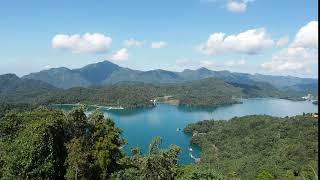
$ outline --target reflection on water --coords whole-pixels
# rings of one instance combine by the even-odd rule
[[[180,157],[180,162],[185,164],[194,162],[189,155],[189,148],[192,147],[192,154],[196,157],[200,157],[200,149],[195,146],[190,146],[190,136],[185,134],[181,131],[177,131],[177,128],[183,129],[187,124],[206,119],[222,119],[226,120],[236,116],[241,116],[255,114],[264,114],[282,117],[296,115],[305,112],[317,112],[318,106],[306,101],[300,101],[298,102],[286,100],[269,98],[259,98],[244,100],[242,104],[236,104],[215,108],[204,108],[184,107],[180,107],[162,104],[154,108],[148,108],[121,110],[112,110],[104,111],[104,115],[111,118],[115,121],[117,126],[123,129],[123,136],[128,140],[128,144],[123,149],[130,155],[130,148],[137,146],[141,147],[143,152],[147,152],[148,146],[154,136],[161,136],[163,140],[162,147],[166,147],[172,144],[176,144],[180,146],[182,150]],[[71,110],[72,106],[61,106],[60,108],[67,110]]]

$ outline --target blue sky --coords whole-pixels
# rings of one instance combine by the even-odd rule
[[[213,70],[229,70],[239,72],[287,75],[305,77],[317,77],[318,53],[318,21],[317,17],[318,9],[318,2],[314,0],[188,0],[95,0],[88,1],[74,0],[64,1],[60,0],[51,1],[35,0],[24,1],[12,0],[1,0],[0,5],[0,53],[0,74],[9,73],[15,73],[21,76],[39,70],[63,66],[71,68],[76,68],[103,60],[110,60],[122,66],[140,70],[163,69],[178,71],[188,68],[195,69],[203,66]]]

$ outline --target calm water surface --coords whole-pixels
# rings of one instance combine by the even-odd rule
[[[105,111],[104,115],[111,118],[115,121],[117,126],[123,129],[123,136],[127,139],[128,143],[124,148],[129,155],[131,147],[139,146],[143,152],[147,152],[148,146],[154,136],[162,136],[162,147],[167,147],[171,144],[175,144],[181,147],[182,151],[180,158],[180,163],[186,164],[194,162],[189,155],[190,146],[193,150],[192,154],[198,158],[200,155],[200,148],[190,145],[190,135],[186,135],[181,131],[177,131],[177,128],[183,129],[188,124],[207,119],[223,120],[227,120],[235,116],[240,116],[256,114],[263,114],[283,117],[296,115],[305,112],[318,112],[318,105],[315,105],[307,101],[293,101],[269,98],[259,98],[244,100],[242,104],[237,104],[216,108],[201,108],[179,107],[162,104],[154,108],[147,108],[128,110],[113,110]],[[64,109],[68,109],[66,106]]]

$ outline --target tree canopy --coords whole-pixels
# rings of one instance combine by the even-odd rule
[[[77,108],[67,112],[40,107],[32,110],[8,111],[0,120],[0,179],[117,179],[121,180],[152,179],[166,180],[171,179],[235,179],[295,179],[299,177],[306,179],[316,179],[318,175],[318,120],[310,114],[282,118],[260,115],[236,117],[228,121],[220,121],[208,120],[188,125],[183,132],[193,134],[191,143],[198,144],[202,149],[200,164],[178,165],[178,157],[181,150],[178,146],[172,145],[164,149],[160,148],[162,141],[161,137],[155,137],[150,144],[147,154],[142,154],[139,147],[133,148],[131,157],[122,152],[122,147],[127,142],[122,138],[121,131],[110,118],[105,118],[101,112],[94,112],[88,115],[85,112],[85,107]]]

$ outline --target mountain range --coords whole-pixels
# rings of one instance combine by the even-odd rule
[[[47,93],[55,91],[59,89],[57,88],[52,85],[42,81],[38,80],[30,79],[26,79],[20,78],[14,74],[3,74],[5,75],[0,75],[0,102],[12,103],[12,102],[16,103],[20,103],[28,101],[29,103],[37,99],[34,98]]]
[[[0,102],[11,103],[24,103],[41,104],[64,103],[79,103],[111,105],[114,106],[120,103],[126,107],[142,107],[150,105],[150,100],[158,97],[171,96],[181,105],[212,106],[235,103],[239,97],[249,98],[254,97],[271,97],[297,100],[309,93],[315,96],[318,96],[318,83],[317,79],[307,78],[301,78],[289,76],[272,76],[268,75],[240,73],[225,71],[213,71],[206,68],[201,68],[194,70],[187,69],[181,72],[175,72],[158,69],[159,70],[142,71],[121,67],[109,61],[103,61],[98,63],[88,65],[82,68],[76,69],[69,69],[64,67],[45,70],[27,75],[20,78],[14,74],[8,74],[0,75]]]
[[[265,83],[282,90],[289,90],[302,91],[307,90],[311,92],[317,92],[318,80],[311,78],[302,78],[290,76],[277,76],[257,74],[240,73],[227,71],[214,71],[203,67],[195,70],[186,69],[181,72],[176,72],[158,69],[154,70],[146,71],[135,70],[128,68],[121,67],[109,61],[106,60],[101,62],[90,64],[78,69],[69,69],[64,67],[54,68],[33,73],[23,76],[22,79],[27,79],[40,80],[56,87],[66,89],[74,87],[83,87],[107,85],[125,81],[131,81],[149,83],[179,83],[213,77],[221,79],[229,83],[236,84],[256,85],[258,83]]]

